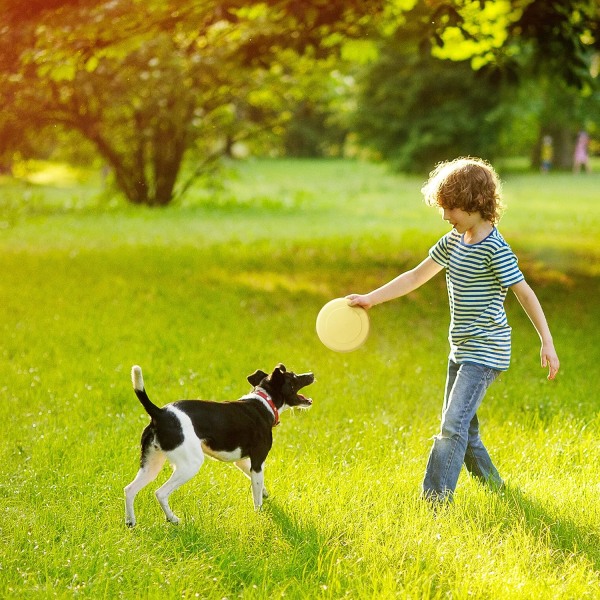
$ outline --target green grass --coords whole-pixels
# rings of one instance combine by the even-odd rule
[[[313,330],[317,312],[328,299],[355,291],[365,291],[420,261],[446,227],[436,212],[422,205],[419,178],[394,176],[377,166],[348,162],[260,161],[242,163],[225,189],[193,193],[182,205],[161,210],[135,209],[113,202],[94,179],[51,187],[3,181],[0,222],[0,388],[1,450],[0,589],[3,598],[378,598],[582,599],[600,596],[600,509],[598,388],[600,335],[597,298],[600,291],[600,176],[507,174],[504,187],[508,210],[500,228],[521,258],[521,265],[544,305],[563,365],[557,382],[549,383],[539,365],[536,333],[513,298],[506,304],[514,331],[512,368],[491,388],[480,412],[484,438],[510,490],[504,495],[491,494],[462,473],[453,508],[435,517],[417,499],[431,438],[438,426],[446,357],[447,301],[442,277],[407,297],[371,311],[372,333],[364,348],[350,354],[333,354],[320,344]],[[148,420],[131,390],[130,365],[141,363],[150,396],[159,404],[185,397],[233,399],[249,391],[244,377],[257,368],[269,369],[280,360],[294,370],[316,372],[311,411],[284,413],[265,472],[272,497],[259,514],[253,511],[249,484],[235,468],[207,460],[199,475],[170,498],[182,522],[178,527],[167,524],[152,494],[169,470],[137,497],[137,528],[124,527],[123,488],[137,472],[139,434]]]

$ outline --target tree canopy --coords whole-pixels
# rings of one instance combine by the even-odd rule
[[[430,35],[437,47],[436,56],[461,60],[471,58],[475,69],[487,66],[515,78],[521,74],[528,76],[542,72],[551,72],[571,86],[578,88],[591,83],[598,75],[597,70],[591,69],[591,63],[600,51],[600,8],[596,0],[459,0],[453,2],[434,0],[428,4],[432,7],[430,23]]]
[[[372,98],[373,119],[393,122],[399,134],[393,143],[403,149],[395,158],[400,166],[407,166],[407,149],[413,141],[437,135],[436,143],[420,147],[411,165],[456,146],[459,128],[465,140],[476,122],[479,139],[491,139],[497,113],[488,100],[501,83],[519,77],[553,77],[589,96],[597,86],[600,21],[596,0],[326,0],[28,0],[3,0],[5,20],[0,39],[0,94],[4,109],[0,119],[0,155],[23,144],[23,132],[58,126],[73,130],[90,141],[113,171],[116,183],[131,203],[165,205],[186,188],[180,172],[186,153],[195,152],[198,172],[240,142],[275,145],[299,154],[319,148],[318,131],[330,130],[332,138],[342,138],[349,121],[340,122],[341,101],[353,86],[343,84],[346,73],[361,80],[363,103]],[[435,131],[427,114],[407,128],[406,106],[452,114],[455,128]],[[377,104],[378,87],[402,86],[396,110],[389,103]],[[378,125],[358,117],[352,122],[364,130],[363,138],[372,140]],[[442,109],[432,97],[443,82],[455,91],[438,96],[448,102]],[[465,102],[452,105],[452,96]],[[308,140],[310,127],[316,139]]]
[[[171,202],[185,151],[194,146],[204,165],[229,148],[233,143],[275,128],[290,115],[289,109],[307,71],[300,57],[307,56],[315,62],[327,61],[333,48],[347,35],[363,31],[350,15],[356,6],[376,15],[378,2],[282,2],[261,3],[209,1],[112,0],[90,4],[55,1],[53,11],[34,3],[22,16],[14,6],[9,36],[5,39],[6,59],[2,74],[2,100],[7,113],[3,127],[8,144],[10,132],[23,128],[40,128],[59,124],[76,130],[93,143],[114,172],[119,187],[132,203],[163,204]]]

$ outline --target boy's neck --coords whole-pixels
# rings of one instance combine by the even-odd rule
[[[468,245],[473,245],[478,243],[482,241],[490,235],[494,228],[493,224],[487,221],[482,220],[466,231],[463,235],[463,242]]]

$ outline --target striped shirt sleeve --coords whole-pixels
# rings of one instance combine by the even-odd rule
[[[496,250],[492,256],[490,266],[498,281],[502,287],[507,288],[525,279],[518,266],[518,262],[517,258],[508,245],[504,244]]]
[[[447,268],[449,264],[448,237],[449,233],[440,238],[438,241],[429,251],[429,255],[434,261],[442,266],[442,267]]]

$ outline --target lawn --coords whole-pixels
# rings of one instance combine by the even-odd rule
[[[537,335],[513,297],[506,303],[514,334],[512,367],[490,390],[480,413],[483,437],[509,488],[504,494],[492,494],[461,473],[454,506],[435,517],[417,498],[432,435],[437,433],[447,351],[448,310],[443,276],[409,296],[371,311],[372,335],[356,353],[336,354],[321,346],[313,328],[319,308],[330,298],[371,289],[421,260],[446,227],[435,210],[424,206],[419,193],[421,178],[392,175],[379,166],[343,161],[250,161],[233,166],[222,187],[194,191],[180,205],[158,210],[126,207],[101,188],[100,179],[66,175],[26,182],[0,181],[0,389],[1,449],[0,590],[3,598],[242,598],[579,599],[600,597],[600,506],[598,381],[600,374],[600,328],[597,297],[600,291],[600,175],[505,173],[504,190],[508,210],[500,225],[545,309],[563,366],[556,382],[548,382],[539,364]],[[245,377],[257,368],[269,369],[279,362],[296,371],[314,370],[313,409],[283,414],[265,470],[271,496],[260,513],[253,511],[249,482],[233,467],[207,460],[197,477],[170,498],[182,524],[167,524],[153,494],[170,469],[137,497],[137,528],[125,528],[123,490],[138,470],[138,438],[148,419],[131,389],[130,366],[141,364],[150,397],[159,405],[180,398],[234,399],[250,391]]]

